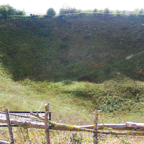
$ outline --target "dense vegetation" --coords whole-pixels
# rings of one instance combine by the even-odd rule
[[[52,118],[56,121],[71,124],[86,124],[93,123],[93,117],[91,120],[91,116],[94,109],[102,109],[104,114],[108,113],[104,122],[112,123],[110,118],[114,117],[114,122],[122,123],[128,120],[132,121],[143,122],[139,117],[143,117],[144,87],[143,88],[144,74],[144,15],[132,14],[128,16],[118,11],[112,14],[108,9],[105,9],[103,13],[95,10],[95,13],[84,13],[65,15],[59,15],[55,17],[49,16],[24,17],[16,19],[13,17],[8,17],[11,19],[0,19],[0,92],[0,105],[4,105],[11,110],[45,110],[40,105],[50,102],[53,113]],[[82,119],[80,123],[74,119]],[[103,121],[102,116],[99,122]],[[121,116],[118,115],[120,112]]]
[[[0,24],[1,33],[0,40],[1,62],[4,68],[12,75],[12,79],[16,81],[20,81],[25,79],[29,79],[33,81],[38,81],[59,82],[65,80],[68,84],[74,81],[85,81],[99,83],[103,84],[104,82],[115,79],[116,81],[129,78],[134,82],[137,80],[144,81],[144,60],[143,45],[144,41],[143,26],[144,20],[143,15],[118,16],[96,13],[93,14],[85,14],[61,15],[54,18],[43,18],[39,19],[35,18],[29,19],[10,20],[1,21]],[[136,89],[135,85],[123,86],[118,82],[114,88],[118,87],[116,91],[108,89],[104,89],[100,91],[100,94],[105,96],[110,95],[112,96],[116,94],[118,96],[128,98],[133,97],[134,101],[138,101],[137,95],[142,96],[144,90]],[[95,104],[98,95],[93,88],[87,89],[83,88],[78,90],[79,92],[74,93],[74,95],[91,99]],[[72,90],[67,90],[63,92],[67,94],[72,92]],[[101,100],[99,104],[104,106],[105,101]],[[133,58],[127,59],[126,57],[130,56],[133,53]],[[116,99],[116,104],[120,102]],[[115,108],[119,110],[119,107]],[[92,91],[89,95],[88,93]]]
[[[47,11],[47,15],[54,16],[56,15],[56,13],[54,9],[53,8],[49,8]]]
[[[127,16],[116,16],[97,13],[95,14],[79,14],[67,16],[66,15],[58,16],[54,18],[37,19],[35,18],[29,19],[11,20],[11,23],[7,20],[1,22],[1,35],[0,39],[1,45],[1,59],[3,66],[7,68],[12,75],[14,80],[21,80],[27,78],[34,80],[46,81],[59,81],[68,79],[73,80],[96,82],[102,82],[116,76],[117,71],[135,80],[143,80],[144,71],[143,70],[143,53],[133,57],[132,59],[126,60],[126,57],[132,54],[137,54],[143,51],[143,27],[144,20],[142,15],[134,16],[135,15]]]
[[[96,13],[94,12],[108,14],[123,15],[127,14],[127,11],[123,10],[111,10],[107,8],[98,10],[99,9],[89,10],[84,10],[73,8],[66,6],[68,7],[64,7],[60,9],[59,14],[67,14],[82,13],[94,13],[92,12]],[[139,15],[140,14],[144,14],[144,9],[140,8],[142,9],[137,8],[137,9],[132,10],[134,11],[129,11],[128,14]]]
[[[8,5],[0,5],[0,14],[4,15],[2,16],[13,15],[24,15],[27,14],[23,11],[14,9],[12,6]]]

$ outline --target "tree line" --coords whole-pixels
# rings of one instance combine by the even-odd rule
[[[4,16],[11,15],[25,15],[27,14],[23,11],[14,9],[13,7],[8,4],[9,5],[0,5],[0,15]]]
[[[123,10],[122,11],[118,10],[110,10],[107,8],[99,10],[98,9],[90,10],[84,10],[73,8],[66,6],[68,7],[64,7],[60,9],[59,13],[60,15],[64,14],[79,13],[91,13],[96,12],[108,14],[127,14],[127,11]],[[17,10],[8,4],[6,5],[0,5],[0,15],[4,16],[11,15],[25,15],[27,14],[23,11],[19,10]],[[144,9],[140,9],[138,8],[134,10],[129,12],[129,14],[144,14]],[[46,13],[46,15],[54,16],[56,15],[56,11],[52,8],[49,8]]]
[[[60,15],[64,14],[79,13],[92,13],[94,12],[108,14],[125,14],[123,15],[128,14],[140,15],[138,14],[143,15],[144,13],[144,9],[141,8],[141,9],[138,8],[133,10],[133,11],[118,10],[111,10],[107,8],[99,10],[98,9],[90,10],[83,10],[79,9],[79,10],[75,8],[68,7],[64,7],[60,9],[59,13]],[[53,8],[49,8],[47,11],[47,15],[55,16],[56,14],[55,10]]]

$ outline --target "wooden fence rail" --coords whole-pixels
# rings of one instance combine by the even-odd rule
[[[0,144],[11,144],[11,143],[4,141],[0,141]]]
[[[94,135],[94,144],[98,144],[97,135],[98,134],[104,134],[123,135],[127,135],[140,136],[144,136],[144,124],[142,123],[138,123],[126,122],[126,124],[98,124],[98,115],[100,111],[95,111],[95,116],[94,125],[77,126],[73,126],[64,124],[61,124],[51,121],[51,114],[49,110],[49,103],[45,105],[45,116],[42,116],[37,113],[37,114],[31,112],[29,116],[20,115],[8,113],[8,109],[5,110],[5,112],[0,112],[2,114],[6,114],[8,119],[0,118],[0,123],[5,123],[3,124],[5,125],[1,124],[1,127],[4,126],[8,126],[10,135],[11,143],[11,144],[14,143],[13,135],[12,131],[12,127],[15,126],[19,126],[27,128],[34,128],[41,129],[45,130],[47,144],[50,144],[50,138],[49,129],[55,130],[66,131],[79,131],[92,132]],[[25,118],[32,118],[30,119],[35,120],[34,122],[28,121],[23,121],[19,119],[17,120],[13,119],[9,119],[9,116],[7,115],[17,116]],[[126,132],[113,132],[112,129],[114,130],[118,130],[122,131],[126,130]],[[0,140],[0,144],[9,144],[9,142],[1,141]],[[109,129],[109,128],[111,128],[110,132]],[[106,131],[103,130],[106,129]],[[7,125],[6,124],[7,122]]]

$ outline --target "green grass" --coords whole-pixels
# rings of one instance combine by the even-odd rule
[[[143,49],[143,28],[141,25],[144,21],[143,17],[135,16],[122,16],[104,15],[101,16],[97,15],[89,15],[81,17],[82,16],[77,15],[77,17],[70,16],[51,18],[52,19],[44,18],[33,18],[32,20],[28,19],[11,20],[11,22],[7,21],[3,22],[1,19],[0,29],[1,28],[0,36],[1,48],[0,46],[1,57],[1,61],[4,67],[8,68],[12,75],[14,80],[21,80],[28,78],[32,80],[45,81],[60,81],[69,79],[74,81],[79,80],[86,80],[90,81],[95,82],[107,80],[111,79],[114,71],[123,73],[129,77],[133,78],[134,75],[138,75],[137,79],[142,81],[143,75],[143,70],[141,74],[137,74],[137,69],[132,71],[133,62],[129,61],[125,62],[125,58],[131,54],[135,54],[141,52]],[[114,65],[112,64],[123,61],[129,65],[129,69],[126,65]],[[138,55],[137,60],[138,61],[140,58],[140,66],[143,67],[143,56],[141,53],[141,58]],[[137,62],[136,63],[133,64],[137,65]]]
[[[96,109],[101,109],[104,114],[108,112],[116,114],[125,112],[123,114],[139,112],[139,114],[143,112],[144,97],[143,99],[144,93],[143,82],[139,81],[134,81],[129,78],[122,76],[118,73],[116,78],[105,82],[101,84],[90,83],[88,82],[64,81],[55,83],[53,82],[37,82],[27,79],[23,81],[15,82],[12,80],[10,75],[4,74],[4,70],[2,68],[1,72],[0,83],[1,97],[0,105],[3,105],[11,110],[30,110],[28,111],[37,110],[44,110],[44,104],[48,102],[50,103],[50,107],[53,112],[53,119],[58,120],[60,115],[64,118],[60,119],[65,121],[63,122],[70,122],[69,119],[71,119],[73,124],[75,121],[75,114],[79,119],[83,119],[83,123],[92,123],[90,115],[94,115],[91,113]],[[111,115],[110,118],[111,120]]]
[[[143,40],[144,38],[142,25],[144,21],[144,18],[139,16],[119,16],[99,14],[88,14],[84,15],[80,14],[78,15],[69,15],[52,18],[27,19],[27,21],[24,19],[13,19],[4,21],[0,20],[0,97],[0,106],[4,105],[4,108],[8,108],[10,110],[26,110],[30,111],[37,110],[44,110],[44,104],[49,102],[52,113],[52,120],[62,123],[80,125],[89,124],[93,124],[94,115],[93,112],[96,109],[101,109],[102,111],[99,121],[101,123],[124,123],[127,121],[143,122],[144,89],[144,68],[144,53],[139,54],[128,60],[124,59],[131,54],[137,54],[143,50]]]

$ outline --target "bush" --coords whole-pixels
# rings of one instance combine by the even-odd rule
[[[144,14],[144,9],[140,9],[139,12],[139,14]]]
[[[94,9],[93,12],[98,12],[98,9]]]
[[[7,14],[10,15],[23,15],[27,14],[23,11],[17,10],[12,7],[9,5],[1,5],[0,8],[0,14],[4,15],[2,16],[7,16]]]
[[[67,16],[63,14],[61,15],[60,15],[56,18],[58,18],[62,19],[66,17]]]
[[[123,9],[121,13],[124,15],[126,14],[126,11],[124,10]]]
[[[132,11],[132,14],[137,15],[139,14],[139,8],[135,9]]]
[[[106,10],[105,8],[103,12],[106,14],[109,14],[110,12],[110,11],[107,7]]]
[[[56,15],[56,13],[54,9],[53,8],[49,8],[47,11],[47,15],[54,16]]]
[[[122,15],[121,11],[117,10],[113,12],[115,13],[114,14],[117,16],[118,16]]]
[[[59,14],[63,14],[74,13],[80,13],[81,11],[82,10],[78,10],[74,8],[67,7],[65,8],[61,8],[59,12]]]
[[[41,28],[37,31],[37,32],[39,36],[45,37],[49,36],[50,32],[50,30],[49,29]]]
[[[105,14],[99,12],[97,13],[96,14],[96,15],[101,16]]]
[[[16,13],[16,15],[21,15],[25,16],[27,14],[23,11],[18,10]]]
[[[86,16],[86,13],[80,13],[77,15],[82,16]]]
[[[102,9],[97,12],[102,13],[103,13],[103,10]]]
[[[53,16],[49,15],[44,15],[45,18],[51,18]]]

